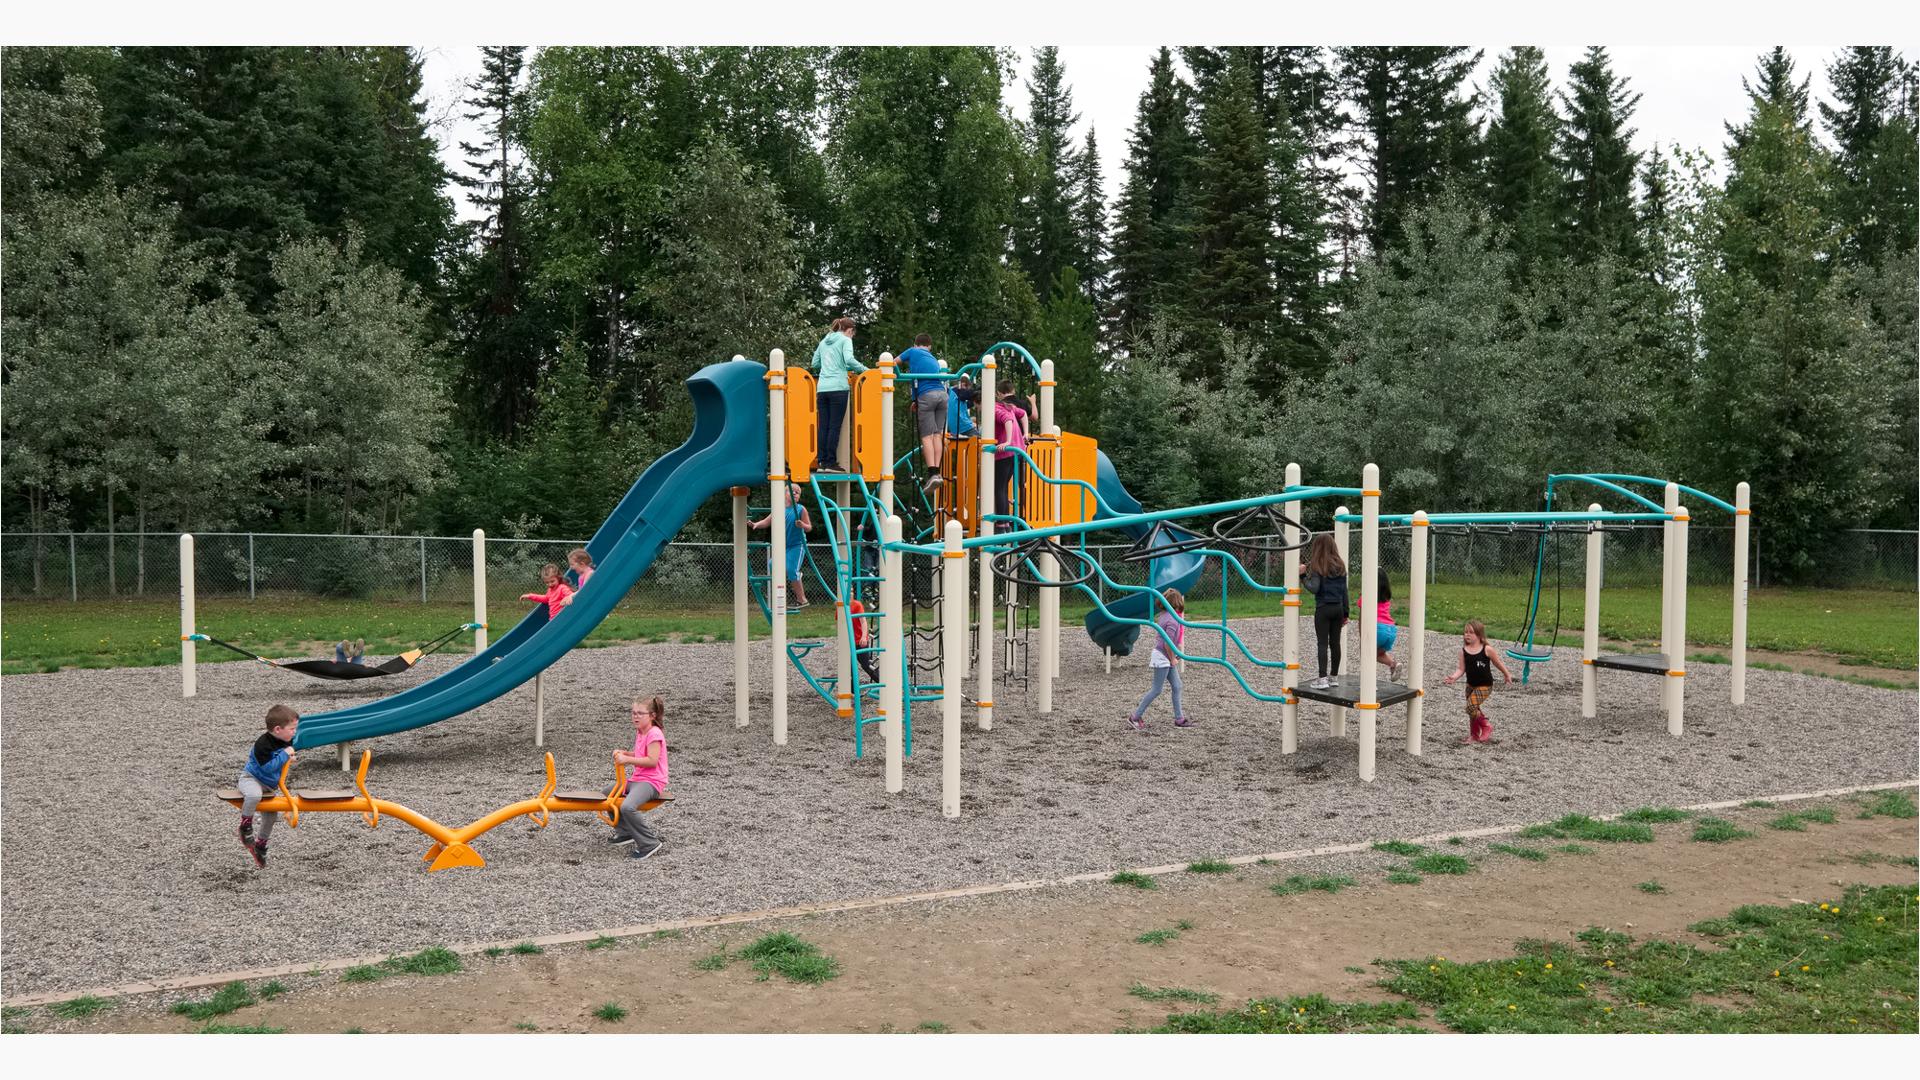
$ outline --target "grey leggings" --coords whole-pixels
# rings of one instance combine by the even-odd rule
[[[1151,703],[1159,696],[1164,686],[1170,685],[1173,710],[1177,720],[1185,717],[1181,696],[1182,684],[1178,668],[1172,665],[1165,667],[1151,667],[1153,679],[1152,686],[1134,710],[1134,719],[1143,717]]]
[[[652,830],[639,810],[642,805],[659,797],[659,791],[649,782],[633,782],[630,786],[620,809],[618,823],[615,827],[617,836],[631,836],[637,843],[647,846],[655,846],[661,842],[659,835]]]
[[[236,785],[243,795],[243,803],[241,809],[243,821],[254,817],[257,805],[266,795],[263,785],[253,776],[243,771],[238,780]],[[277,813],[269,812],[260,815],[255,825],[254,834],[256,840],[261,843],[266,843],[277,819]]]

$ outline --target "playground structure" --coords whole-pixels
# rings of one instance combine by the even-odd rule
[[[591,585],[556,617],[537,605],[503,639],[486,643],[481,533],[475,531],[477,655],[451,671],[380,700],[305,718],[296,746],[339,744],[345,769],[350,741],[417,728],[470,710],[531,680],[540,712],[540,673],[598,625],[709,493],[728,491],[732,505],[735,723],[749,724],[749,615],[756,599],[770,624],[773,654],[769,722],[775,744],[788,741],[788,663],[852,729],[858,755],[870,725],[885,737],[884,781],[888,792],[901,792],[914,703],[940,703],[943,814],[960,814],[960,718],[971,703],[978,731],[991,731],[1001,665],[1020,657],[1028,695],[1042,716],[1053,712],[1053,681],[1061,676],[1060,592],[1072,588],[1091,602],[1086,631],[1110,658],[1128,653],[1143,628],[1160,635],[1161,589],[1190,590],[1212,560],[1223,584],[1219,621],[1176,616],[1185,628],[1221,634],[1220,656],[1203,656],[1164,642],[1180,662],[1222,666],[1250,698],[1279,705],[1281,754],[1297,752],[1301,700],[1330,705],[1330,734],[1345,738],[1349,711],[1358,712],[1357,762],[1362,781],[1374,779],[1379,709],[1405,703],[1408,753],[1422,753],[1427,537],[1431,528],[1585,529],[1589,543],[1582,715],[1597,714],[1596,668],[1662,674],[1669,733],[1683,731],[1684,679],[1684,649],[1687,510],[1678,501],[1682,489],[1736,514],[1733,704],[1744,700],[1747,486],[1741,484],[1736,507],[1672,482],[1613,474],[1557,474],[1549,480],[1548,509],[1540,512],[1382,515],[1379,469],[1363,466],[1360,487],[1304,486],[1298,465],[1287,466],[1282,490],[1252,498],[1151,512],[1132,500],[1094,440],[1061,430],[1054,421],[1054,367],[1003,341],[957,371],[901,376],[890,354],[854,380],[838,458],[846,472],[816,472],[813,378],[774,349],[766,366],[738,358],[703,368],[687,381],[695,406],[695,428],[684,445],[650,464],[587,546],[599,569]],[[1300,685],[1300,552],[1313,534],[1287,512],[1291,504],[1335,498],[1332,533],[1345,560],[1353,524],[1360,524],[1359,640],[1374,641],[1381,531],[1404,527],[1410,534],[1408,682],[1382,681],[1370,646],[1324,690]],[[785,574],[755,574],[747,529],[753,485],[762,481],[775,508],[791,482],[810,486],[826,534],[833,574],[809,562],[834,606],[832,641],[790,641]],[[1604,657],[1597,648],[1602,531],[1655,524],[1664,529],[1661,653]],[[900,378],[952,380],[977,374],[980,407],[974,435],[947,438],[937,498],[909,482],[919,448],[894,456],[894,392]],[[1020,364],[1038,387],[1038,425],[1028,448],[998,462],[992,403],[1002,361]],[[1281,599],[1281,658],[1258,658],[1230,623],[1229,580]],[[1121,585],[1084,551],[1088,535],[1109,528],[1134,538],[1131,558],[1148,563],[1147,585]],[[1577,481],[1625,495],[1644,508],[1631,513],[1552,511],[1552,485]],[[193,694],[192,538],[184,536],[182,564],[183,689]],[[1001,603],[995,579],[1034,588],[1037,616],[1021,615],[1038,640],[1014,641],[1015,609]],[[1529,667],[1552,655],[1532,652],[1543,565],[1537,553],[1524,652],[1509,651]],[[1284,554],[1282,584],[1259,582],[1240,559],[1246,553]],[[995,514],[996,469],[1011,466],[1016,474],[1009,514]],[[775,526],[764,548],[770,569],[786,566],[786,532]],[[1264,669],[1277,673],[1278,688],[1260,689],[1247,676]],[[1660,485],[1664,504],[1632,492],[1628,483]],[[862,679],[862,658],[875,662],[879,679]]]
[[[546,828],[553,813],[593,812],[611,826],[616,824],[627,786],[627,770],[616,765],[614,786],[607,794],[591,791],[558,792],[555,765],[551,753],[544,756],[546,779],[541,789],[533,798],[510,803],[461,828],[449,828],[402,805],[371,796],[365,783],[372,751],[363,751],[352,790],[288,790],[287,777],[294,763],[290,759],[281,769],[276,796],[259,801],[256,813],[285,813],[288,827],[297,829],[301,813],[359,813],[370,829],[378,828],[382,815],[402,821],[435,841],[422,857],[432,872],[453,867],[484,867],[486,862],[470,845],[475,838],[500,825],[520,817],[530,817],[538,828]],[[217,791],[217,797],[239,808],[245,797],[236,788]],[[663,792],[660,798],[643,804],[641,811],[651,811],[674,798]]]

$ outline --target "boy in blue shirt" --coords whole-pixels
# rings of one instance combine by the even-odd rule
[[[299,721],[298,712],[283,704],[276,704],[267,711],[265,722],[266,731],[253,744],[236,785],[243,795],[238,835],[257,867],[265,868],[268,839],[278,816],[271,812],[261,815],[261,826],[256,840],[253,828],[255,809],[267,792],[278,789],[282,767],[295,759],[295,753],[291,747]]]
[[[917,431],[921,444],[929,487],[943,482],[940,472],[947,419],[949,396],[944,381],[935,379],[913,379],[911,392]],[[902,353],[898,359],[909,375],[930,375],[944,373],[948,370],[947,365],[930,351],[931,336],[923,333],[916,336],[915,345]]]

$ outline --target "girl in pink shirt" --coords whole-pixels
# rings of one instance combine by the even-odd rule
[[[617,765],[631,765],[626,796],[622,804],[611,843],[616,846],[632,844],[631,858],[647,859],[661,847],[661,839],[645,821],[640,812],[641,807],[665,794],[668,782],[667,746],[661,723],[664,719],[664,704],[659,696],[646,700],[634,699],[631,705],[631,715],[635,732],[634,746],[630,753],[616,750],[612,754]]]
[[[1185,627],[1176,616],[1184,616],[1184,596],[1178,589],[1166,588],[1162,595],[1167,607],[1156,619],[1157,632],[1149,659],[1149,666],[1153,680],[1149,691],[1126,718],[1130,728],[1143,733],[1148,729],[1143,714],[1164,689],[1170,686],[1176,727],[1188,727],[1191,723],[1184,710],[1181,695],[1182,687],[1179,667],[1174,653],[1183,642]]]
[[[546,604],[550,619],[557,617],[571,596],[571,592],[562,578],[558,567],[553,564],[546,564],[541,571],[546,592],[523,594],[523,600],[542,602]]]
[[[1392,595],[1389,580],[1383,569],[1377,575],[1377,610],[1376,653],[1378,661],[1388,669],[1389,678],[1398,679],[1398,664],[1391,654],[1397,640],[1397,629],[1391,613],[1391,603]],[[1354,598],[1357,615],[1359,612],[1360,597],[1356,591]]]
[[[568,553],[567,560],[574,579],[571,585],[573,592],[563,601],[563,605],[571,605],[574,596],[587,585],[596,569],[591,556],[585,548],[574,550]]]

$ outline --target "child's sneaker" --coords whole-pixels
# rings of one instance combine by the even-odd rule
[[[250,845],[249,849],[257,868],[264,868],[266,864],[267,843],[263,841],[257,841]]]
[[[1184,728],[1194,726],[1193,721],[1187,717],[1179,717],[1174,720],[1175,727]]]
[[[255,844],[252,827],[252,822],[249,817],[241,821],[238,828],[239,839],[243,846],[250,851]]]
[[[622,834],[617,834],[609,840],[609,845],[618,846],[636,842],[634,836]]]
[[[642,848],[637,845],[632,849],[631,858],[638,860],[642,860],[650,857],[659,851],[663,844],[659,843],[655,843],[650,847]]]
[[[1123,718],[1130,728],[1138,732],[1144,733],[1147,729],[1147,725],[1143,718],[1134,716],[1129,714]]]

